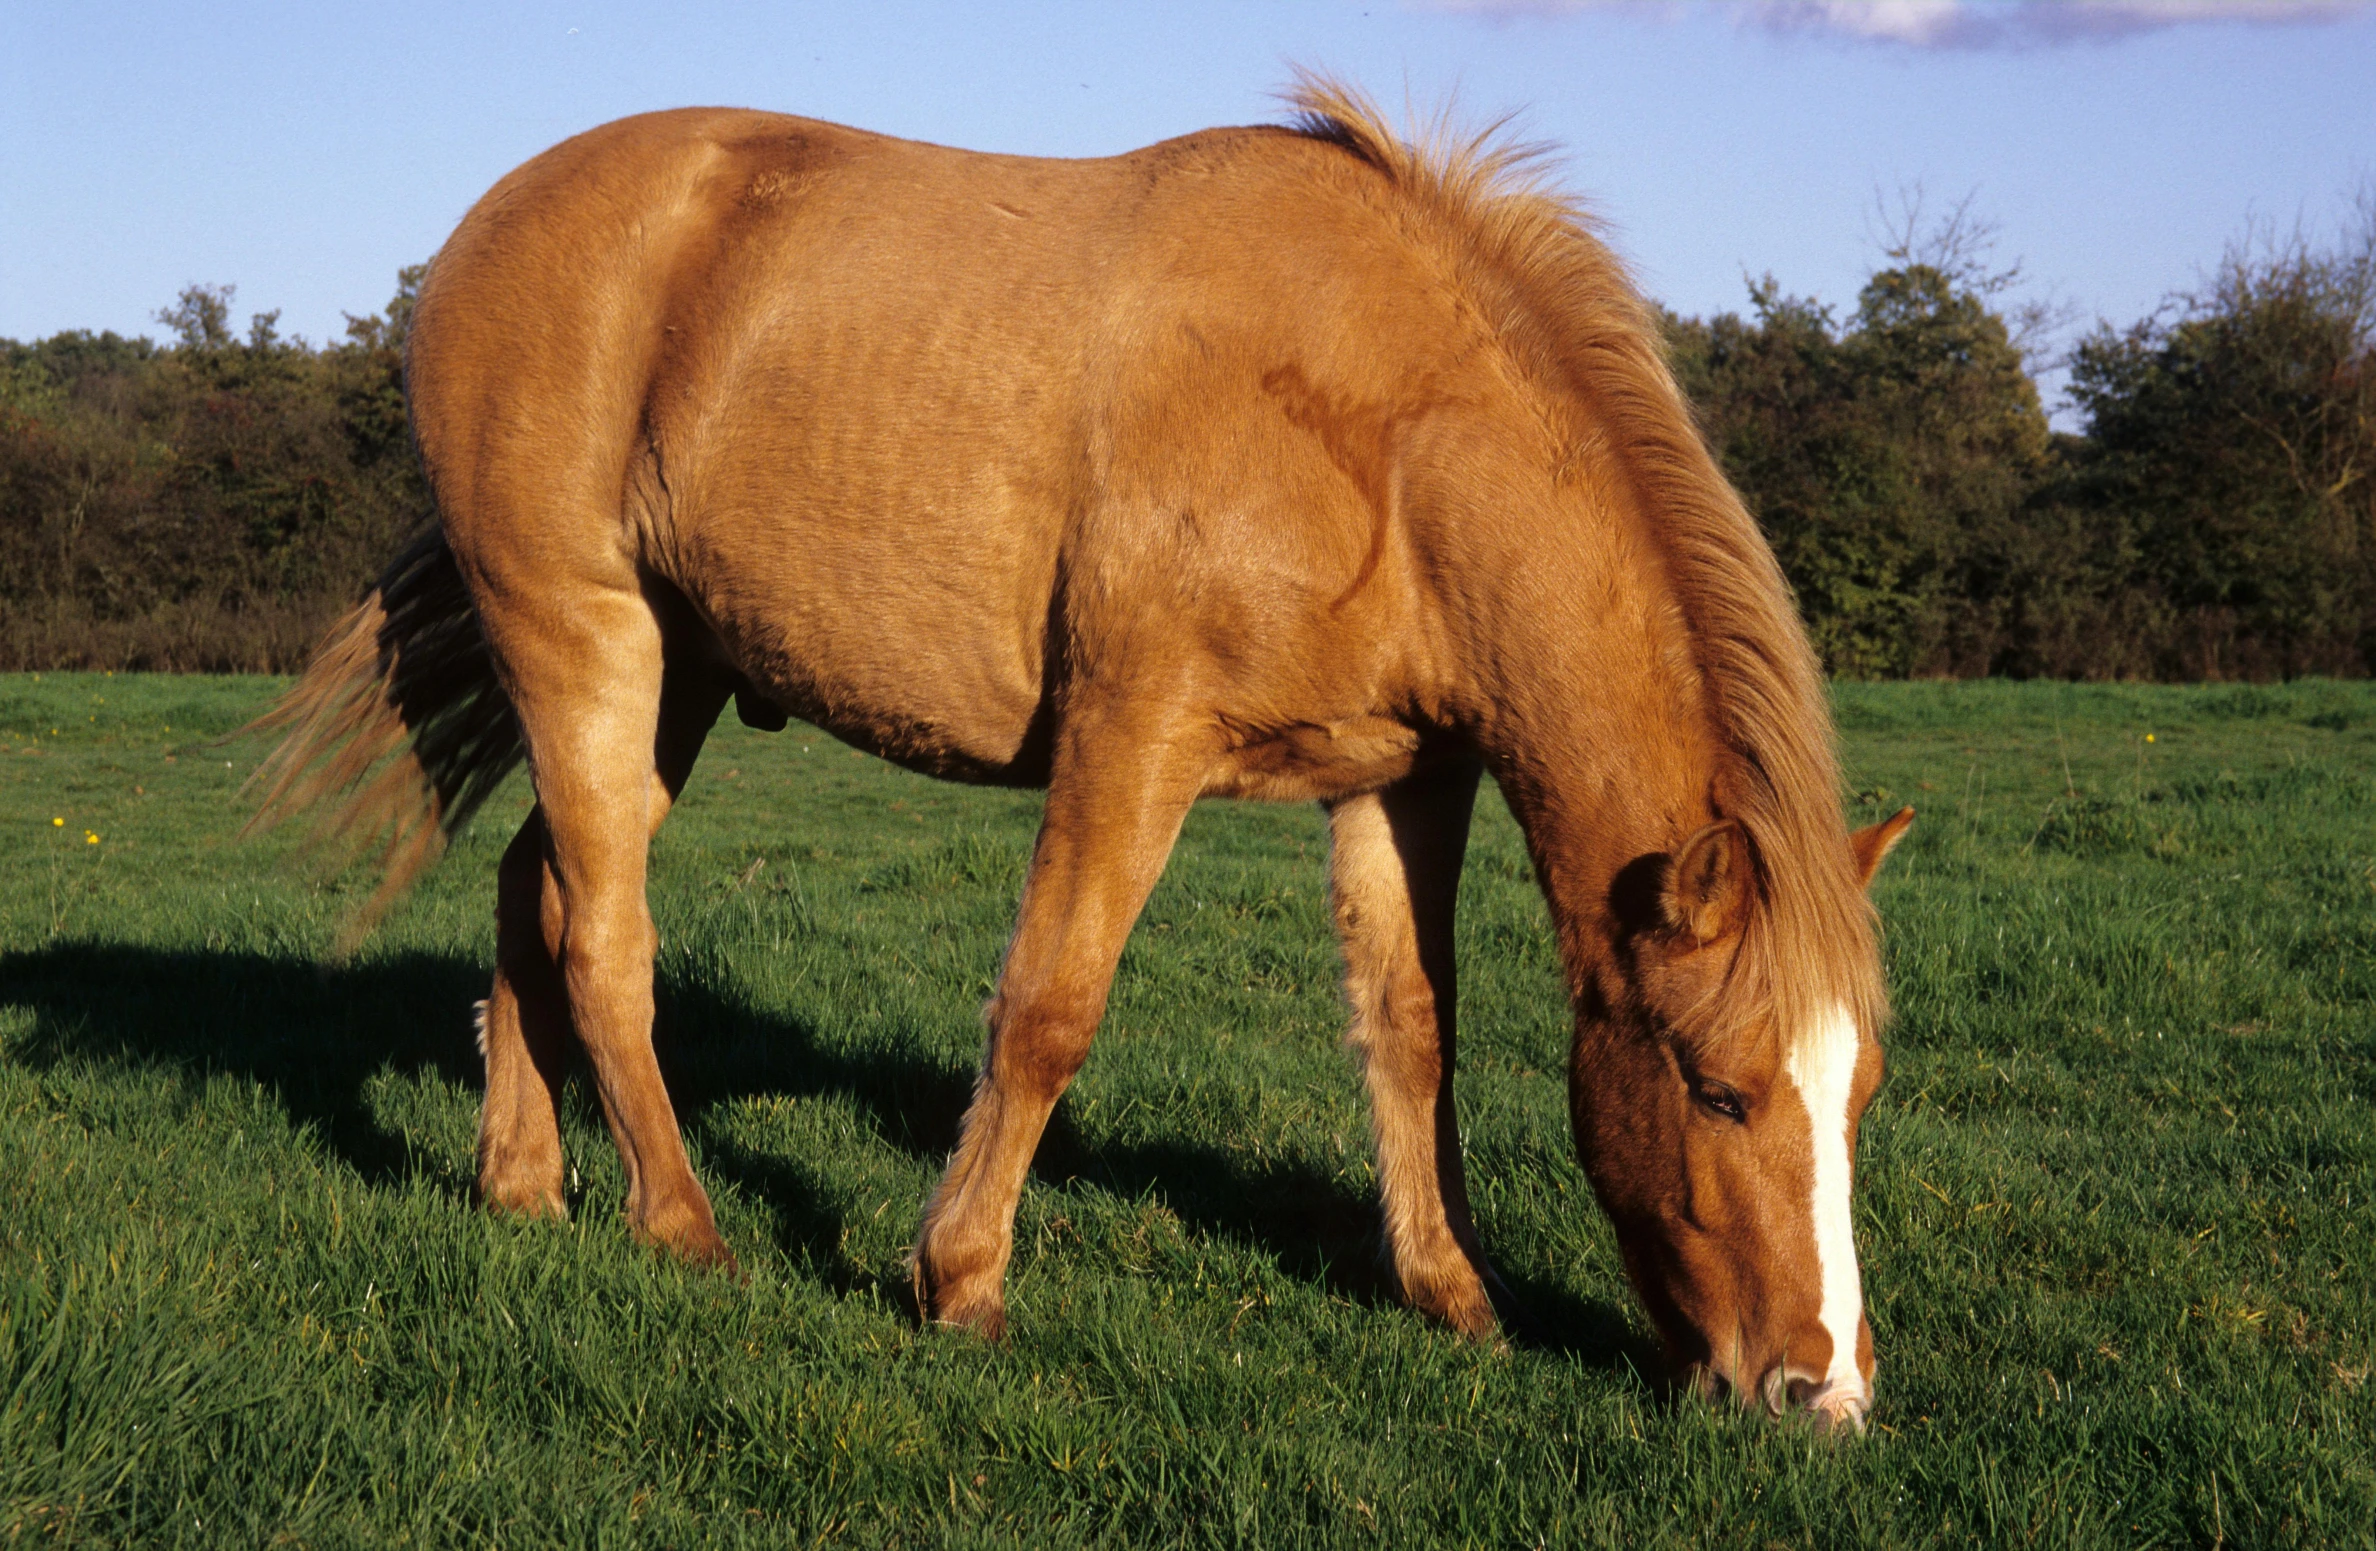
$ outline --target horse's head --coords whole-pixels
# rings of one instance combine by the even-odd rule
[[[1579,1155],[1620,1236],[1627,1268],[1678,1368],[1701,1388],[1761,1403],[1774,1413],[1803,1405],[1823,1424],[1860,1427],[1871,1400],[1874,1361],[1851,1229],[1850,1187],[1858,1121],[1882,1078],[1878,1033],[1845,1004],[1820,1004],[1783,1029],[1785,998],[1752,995],[1757,979],[1789,970],[1771,956],[1751,967],[1762,899],[1748,842],[1737,825],[1720,822],[1696,833],[1674,855],[1643,856],[1619,873],[1611,896],[1614,948],[1580,1001],[1570,1100]],[[1850,837],[1856,883],[1866,883],[1913,818],[1911,809]]]

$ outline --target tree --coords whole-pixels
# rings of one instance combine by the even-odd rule
[[[253,315],[243,339],[231,331],[232,287],[191,286],[157,316],[174,334],[171,346],[72,332],[25,345],[0,340],[0,665],[284,669],[297,666],[327,620],[350,602],[395,547],[430,514],[430,501],[405,429],[401,337],[419,271],[401,274],[396,298],[366,337],[321,350],[279,334],[275,311]]]
[[[156,320],[174,331],[181,348],[192,352],[220,350],[232,342],[228,319],[237,287],[230,285],[193,284],[182,291],[173,307],[161,309],[156,313]]]
[[[2046,463],[2050,438],[2040,402],[2004,320],[1975,286],[1932,263],[1908,260],[1872,275],[1846,328],[1812,300],[1784,296],[1771,278],[1751,284],[1752,322],[1727,313],[1708,323],[1670,322],[1677,371],[1719,456],[1772,542],[1828,667],[1852,676],[1987,670],[1995,646],[1990,573]]]
[[[2262,234],[2233,244],[2204,291],[2181,298],[2167,314],[2122,331],[2100,326],[2076,351],[2071,384],[2088,429],[2071,490],[2076,505],[2133,533],[2139,584],[2153,589],[2183,626],[2165,649],[2165,672],[2212,677],[2368,672],[2376,668],[2376,198],[2362,197],[2356,226],[2332,249]]]

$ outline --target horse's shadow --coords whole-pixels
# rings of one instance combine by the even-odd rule
[[[378,1073],[431,1074],[474,1087],[481,1078],[466,1011],[487,989],[487,969],[463,955],[413,952],[334,966],[252,952],[74,942],[0,956],[0,1001],[31,1010],[33,1027],[9,1040],[10,1059],[37,1069],[82,1062],[131,1064],[197,1081],[222,1073],[257,1083],[329,1150],[375,1187],[440,1179],[460,1204],[468,1198],[468,1157],[447,1157],[380,1123],[367,1089]],[[801,1019],[758,1008],[664,966],[657,989],[663,1068],[681,1118],[703,1140],[704,1168],[774,1210],[783,1246],[844,1292],[864,1281],[843,1250],[845,1219],[817,1178],[792,1159],[750,1148],[703,1124],[706,1111],[744,1096],[831,1097],[856,1105],[883,1143],[935,1165],[952,1149],[974,1075],[924,1048],[846,1050]],[[1060,1105],[1034,1164],[1045,1182],[1162,1202],[1188,1231],[1255,1247],[1288,1273],[1366,1305],[1396,1301],[1380,1248],[1376,1204],[1312,1166],[1278,1159],[1257,1164],[1189,1137],[1134,1144],[1085,1139]],[[1656,1358],[1619,1309],[1534,1278],[1510,1277],[1511,1290],[1531,1317],[1517,1321],[1520,1342],[1602,1366],[1652,1371]]]

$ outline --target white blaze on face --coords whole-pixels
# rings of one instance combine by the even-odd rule
[[[1796,1086],[1809,1115],[1812,1131],[1812,1216],[1821,1291],[1820,1319],[1833,1344],[1829,1364],[1823,1378],[1826,1394],[1865,1400],[1865,1386],[1855,1358],[1861,1314],[1861,1289],[1851,1221],[1851,1166],[1848,1147],[1848,1109],[1859,1050],[1859,1031],[1845,1008],[1834,1006],[1813,1032],[1788,1052],[1784,1071]]]

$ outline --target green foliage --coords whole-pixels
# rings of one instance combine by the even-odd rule
[[[2004,322],[1977,294],[1931,263],[1910,263],[1877,273],[1863,289],[1853,323],[1841,329],[1816,302],[1783,296],[1771,278],[1750,287],[1755,323],[1726,314],[1709,323],[1677,320],[1669,328],[1681,379],[1729,473],[1748,497],[1796,590],[1819,650],[1833,671],[1863,678],[1969,670],[1986,622],[1974,619],[1973,572],[2000,545],[2047,460],[2046,418]]]
[[[182,350],[196,354],[219,352],[233,343],[228,321],[236,292],[236,286],[198,284],[185,288],[172,308],[160,309],[155,318],[173,331]],[[275,313],[257,332],[260,336],[271,334]]]
[[[1380,1271],[1368,1138],[1324,903],[1324,829],[1312,810],[1202,805],[1126,951],[1107,1023],[1037,1162],[1018,1223],[1011,1340],[997,1348],[912,1323],[901,1258],[966,1098],[1039,804],[1032,794],[935,786],[795,727],[769,738],[726,720],[654,851],[662,1062],[744,1281],[691,1274],[641,1250],[620,1227],[625,1182],[583,1079],[565,1113],[573,1222],[494,1222],[469,1201],[478,1077],[468,1016],[490,973],[492,868],[526,795],[511,791],[356,960],[320,961],[361,879],[305,880],[281,845],[232,842],[255,746],[218,743],[278,687],[253,680],[51,674],[0,682],[0,1368],[0,1537],[35,1543],[1129,1545],[2368,1545],[2376,1510],[2376,880],[2376,690],[2361,682],[2214,687],[1924,682],[1838,686],[1854,819],[1921,810],[1877,886],[1898,1016],[1859,1154],[1857,1224],[1881,1364],[1873,1432],[1843,1445],[1662,1392],[1610,1238],[1569,1151],[1562,977],[1515,825],[1488,793],[1460,899],[1461,1123],[1484,1239],[1550,1338],[1480,1352],[1401,1310]],[[2120,829],[2132,807],[2187,842],[2158,852]],[[2040,834],[2066,810],[2087,813],[2068,846]]]
[[[2134,584],[2159,600],[2173,624],[2163,671],[2207,677],[2366,671],[2376,660],[2376,205],[2356,248],[2329,254],[2300,243],[2230,251],[2209,290],[2176,313],[2123,331],[2101,328],[2077,349],[2072,372],[2073,395],[2088,419],[2088,438],[2073,470],[2069,499],[2105,526],[2122,530],[2136,558]]]
[[[2367,673],[2376,667],[2376,205],[2334,251],[2296,243],[2231,250],[2208,292],[2125,332],[2101,326],[2073,354],[2071,388],[2086,434],[2051,437],[2019,345],[1992,300],[2012,279],[1975,264],[1960,211],[1938,244],[1899,243],[1844,326],[1815,301],[1784,296],[1771,279],[1751,285],[1752,316],[1668,321],[1674,361],[1713,446],[1770,537],[1828,667],[1847,676],[1964,675],[2217,678]]]
[[[177,341],[167,349],[109,334],[65,333],[31,344],[0,343],[0,666],[145,666],[187,669],[290,668],[432,507],[405,432],[401,386],[403,325],[420,272],[410,270],[385,316],[350,326],[348,341],[321,350],[278,335],[276,313],[255,314],[243,340],[231,331],[232,287],[193,286],[159,316]]]

